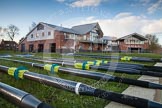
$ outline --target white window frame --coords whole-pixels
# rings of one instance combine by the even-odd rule
[[[48,31],[47,34],[49,36],[51,36],[52,32],[50,31]],[[49,33],[50,33],[50,34],[49,35]]]
[[[34,38],[34,36],[35,35],[31,34],[31,38]]]

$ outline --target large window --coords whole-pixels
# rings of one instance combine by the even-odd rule
[[[70,34],[64,33],[65,39],[75,39],[75,34]]]
[[[97,40],[98,38],[98,34],[93,32],[90,32],[90,40],[93,41]]]

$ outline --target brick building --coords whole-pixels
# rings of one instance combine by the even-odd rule
[[[81,25],[75,26],[71,28],[67,28],[46,23],[40,22],[37,26],[30,31],[26,36],[19,44],[19,50],[23,52],[65,52],[84,51],[101,51],[106,45],[107,44],[102,41],[103,33],[98,23],[94,23]]]
[[[143,52],[147,50],[149,46],[149,40],[143,36],[137,33],[132,33],[134,34],[130,34],[126,36],[120,38],[116,40],[117,43],[120,51],[123,52]]]
[[[2,39],[0,46],[0,49],[9,50],[17,50],[18,44],[14,41],[7,41]]]
[[[117,37],[111,36],[103,36],[103,40],[106,41],[107,44],[104,50],[106,52],[118,52],[119,50],[117,42],[116,43]]]

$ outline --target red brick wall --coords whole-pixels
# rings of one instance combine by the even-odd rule
[[[74,46],[74,40],[72,39],[65,39],[64,34],[65,33],[61,32],[55,31],[55,35],[54,33],[55,37],[55,40],[54,38],[56,45],[56,49],[61,49],[62,46],[67,46],[65,47],[69,48]]]
[[[68,48],[72,47],[73,45],[74,47],[74,40],[70,39],[66,39],[64,38],[64,34],[61,32],[55,31],[53,35],[54,37],[55,35],[54,39],[41,40],[35,41],[29,41],[28,43],[26,38],[18,47],[19,47],[19,50],[21,50],[21,44],[25,44],[25,50],[28,51],[29,51],[29,45],[32,44],[34,45],[34,50],[37,50],[38,48],[38,44],[44,44],[44,50],[49,50],[50,48],[50,44],[52,43],[56,43],[56,49],[60,49],[63,47],[61,46],[66,46]]]
[[[64,34],[63,32],[55,31],[53,35],[54,37],[54,39],[41,40],[37,41],[33,41],[27,42],[27,39],[26,39],[20,44],[25,44],[25,50],[28,51],[29,51],[29,45],[32,44],[34,45],[34,51],[37,51],[38,49],[38,44],[44,44],[44,50],[47,51],[50,49],[50,43],[56,43],[56,50],[58,50],[62,49],[63,46],[66,47],[67,50],[70,50],[72,46],[73,48],[74,46],[74,40],[72,39],[65,39]],[[86,43],[78,42],[77,40],[76,45],[76,49],[78,49],[81,44],[83,50],[89,50],[89,48],[91,45],[91,43]],[[97,46],[97,44],[93,44],[93,50],[96,50],[97,52],[98,48],[98,46],[101,51],[102,49],[102,44],[98,44]],[[90,33],[87,33],[86,35],[89,39],[90,37]],[[19,45],[19,50],[21,50],[21,45]],[[84,36],[79,36],[82,37]]]

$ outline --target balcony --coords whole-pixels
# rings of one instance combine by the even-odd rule
[[[103,44],[107,44],[107,42],[102,40],[103,39],[96,39],[92,41],[88,38],[89,39],[82,39],[84,38],[80,39],[77,41],[85,43],[90,43]]]

